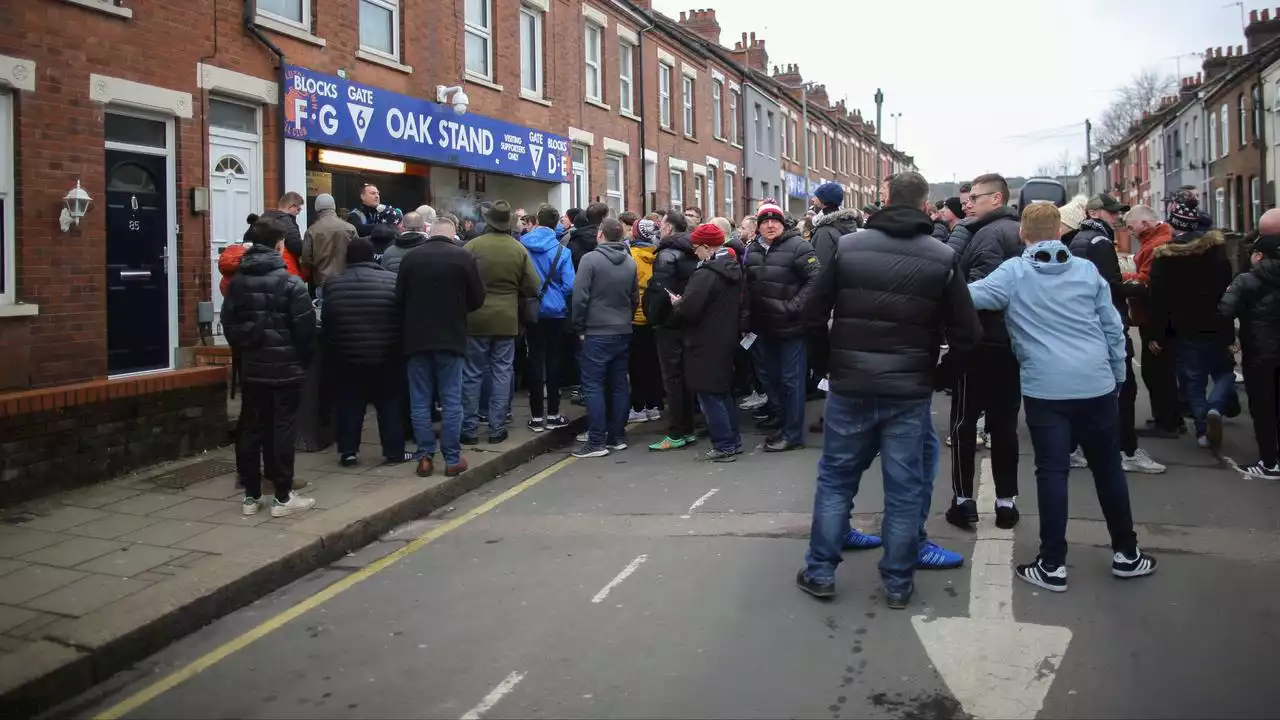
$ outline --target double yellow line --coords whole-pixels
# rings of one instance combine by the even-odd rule
[[[418,551],[442,537],[494,509],[575,462],[576,458],[569,456],[518,484],[470,511],[433,529],[396,551],[347,576],[286,610],[269,618],[247,632],[224,644],[94,716],[98,720],[115,720],[135,711],[158,697],[251,644]]]

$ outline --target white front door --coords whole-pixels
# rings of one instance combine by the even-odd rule
[[[256,140],[228,137],[216,132],[210,136],[210,209],[212,233],[211,244],[211,297],[214,313],[213,333],[222,336],[220,313],[223,298],[219,287],[221,275],[218,269],[219,253],[229,245],[241,242],[247,226],[246,220],[250,213],[262,213],[258,197],[259,171],[258,166],[258,144]]]

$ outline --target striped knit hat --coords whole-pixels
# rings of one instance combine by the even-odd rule
[[[785,214],[781,207],[773,203],[763,203],[760,207],[757,213],[757,222],[762,223],[768,219],[773,219],[781,222],[785,222]]]

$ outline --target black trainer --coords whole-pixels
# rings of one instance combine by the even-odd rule
[[[836,593],[834,583],[819,583],[809,578],[804,568],[797,573],[796,580],[796,584],[801,590],[819,599],[830,599],[835,597]]]
[[[1112,572],[1113,576],[1125,579],[1145,576],[1154,573],[1157,567],[1157,561],[1154,557],[1135,548],[1131,557],[1119,551],[1113,555]]]
[[[971,530],[979,519],[976,502],[972,499],[966,500],[962,503],[956,503],[953,499],[945,514],[946,520],[951,524],[962,529]]]
[[[358,456],[354,453],[347,453],[340,456],[340,465],[344,467],[353,467],[359,464]]]
[[[462,435],[460,438],[460,444],[465,445],[471,446],[478,445],[479,441],[477,436],[471,435],[473,436]]]
[[[505,428],[495,433],[490,433],[488,440],[489,444],[499,444],[506,441],[510,435]]]
[[[888,593],[886,590],[886,604],[889,609],[902,610],[908,607],[914,591],[914,585],[902,593]]]
[[[1036,561],[1030,564],[1018,565],[1015,570],[1015,574],[1020,578],[1029,583],[1051,592],[1059,593],[1067,591],[1067,574],[1065,566],[1055,566],[1044,563],[1038,555]]]
[[[1018,523],[1020,519],[1020,513],[1015,506],[1003,506],[997,505],[995,509],[996,518],[995,523],[998,528],[1005,529],[1013,529]]]
[[[774,430],[782,428],[782,422],[781,418],[775,416],[771,416],[758,421],[756,424],[756,428],[760,430]]]
[[[1261,479],[1280,480],[1280,464],[1273,466],[1267,466],[1264,462],[1260,461],[1251,465],[1239,467],[1240,471],[1247,475]]]

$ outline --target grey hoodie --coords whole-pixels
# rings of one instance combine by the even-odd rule
[[[623,242],[601,243],[593,250],[583,255],[575,277],[571,315],[574,329],[577,335],[629,335],[632,331],[632,321],[639,299],[637,266]]]

